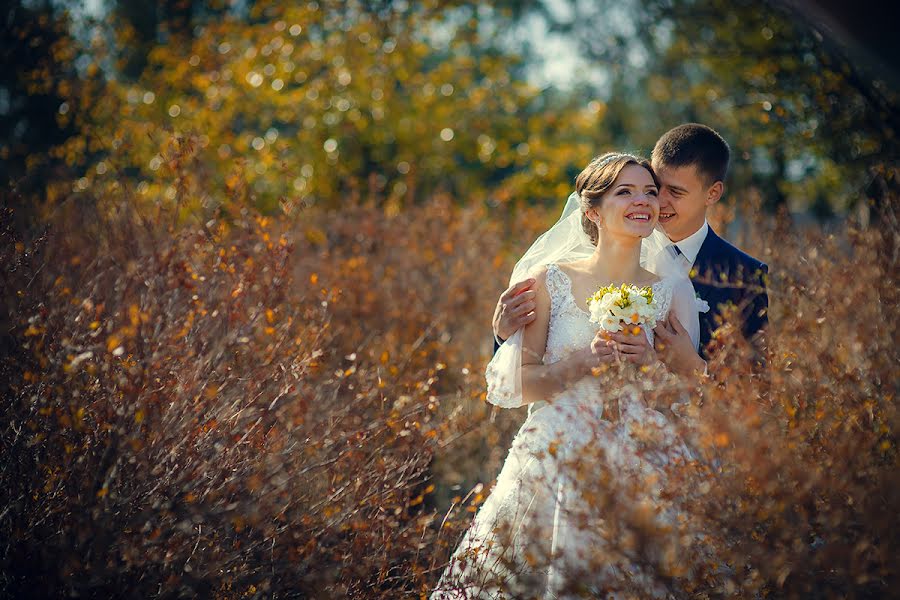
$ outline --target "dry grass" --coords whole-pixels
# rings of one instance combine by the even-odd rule
[[[18,199],[7,197],[2,250],[5,310],[0,533],[3,595],[286,597],[392,598],[422,593],[431,586],[485,493],[467,492],[496,475],[522,411],[509,411],[497,417],[483,401],[483,369],[491,350],[489,317],[516,255],[547,222],[538,209],[506,213],[457,205],[440,196],[393,214],[355,200],[336,212],[306,210],[273,219],[242,209],[171,232],[168,218],[146,219],[125,194],[61,211],[37,234],[16,224]],[[717,564],[684,565],[662,551],[637,553],[681,597],[888,597],[898,589],[898,473],[896,231],[798,231],[774,220],[759,219],[745,247],[771,264],[771,333],[767,380],[748,377],[742,342],[722,328],[716,383],[704,387],[695,408],[698,426],[686,434],[711,460],[673,474],[669,484],[695,507],[684,531],[706,531]],[[597,500],[620,511],[632,555],[662,535],[605,491]],[[699,559],[686,545],[681,562]]]

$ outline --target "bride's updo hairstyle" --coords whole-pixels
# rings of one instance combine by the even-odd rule
[[[650,174],[658,187],[659,183],[648,160],[631,154],[611,152],[594,158],[591,162],[577,177],[575,181],[576,192],[580,199],[582,228],[590,238],[592,244],[596,246],[599,238],[598,226],[586,216],[586,211],[590,208],[600,206],[603,196],[612,186],[623,169],[631,163],[645,168]]]

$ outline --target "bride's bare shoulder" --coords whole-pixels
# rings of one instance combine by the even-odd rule
[[[565,263],[558,263],[556,266],[566,274],[569,275],[586,272],[588,266],[587,261],[583,260],[574,261]]]
[[[532,288],[538,296],[549,294],[549,287],[552,287],[552,284],[548,285],[548,283],[552,278],[550,272],[555,270],[563,273],[568,276],[561,265],[555,263],[551,263],[535,268],[530,271],[530,276],[534,278],[535,282]]]
[[[642,268],[641,271],[641,285],[653,285],[657,283],[663,279],[656,274],[652,272]]]
[[[532,269],[529,274],[535,281],[533,289],[537,290],[546,287],[546,283],[549,269],[551,268],[551,265],[540,265],[542,266]]]

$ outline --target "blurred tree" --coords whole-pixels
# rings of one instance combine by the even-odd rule
[[[81,135],[54,150],[85,171],[76,188],[102,196],[104,188],[133,180],[141,197],[157,202],[173,202],[190,211],[210,209],[210,191],[218,186],[251,200],[264,209],[321,203],[339,207],[348,194],[395,206],[441,189],[461,199],[523,200],[548,198],[556,202],[568,195],[572,166],[586,163],[595,147],[597,110],[560,102],[542,102],[540,91],[527,83],[522,59],[494,43],[493,36],[505,19],[516,18],[513,10],[491,10],[461,2],[373,3],[327,1],[288,8],[271,2],[250,4],[246,17],[228,13],[220,18],[195,19],[190,35],[154,45],[138,78],[109,77],[103,95],[74,97],[84,114],[77,125]],[[166,130],[181,138],[191,132],[198,136],[194,147],[197,169],[181,178],[185,185],[172,186],[161,134]],[[130,27],[115,28],[116,45],[94,48],[94,59],[103,64],[135,35]],[[128,71],[136,63],[119,58],[119,70]],[[90,139],[93,153],[82,152],[86,139]]]
[[[137,0],[108,0],[107,11],[110,18],[115,22],[120,42],[117,47],[120,61],[120,73],[127,78],[136,79],[140,76],[146,66],[149,53],[158,44],[192,37],[194,27],[203,21],[222,17],[237,10],[226,0],[159,0],[152,2]],[[241,6],[246,7],[249,2],[242,2]]]
[[[46,151],[62,142],[76,131],[60,119],[75,108],[66,102],[76,78],[74,44],[69,34],[68,14],[55,11],[49,2],[5,2],[0,17],[4,20],[0,40],[0,60],[4,65],[0,78],[0,175],[4,185],[14,182],[21,190],[26,191],[47,178],[59,165],[47,160]],[[26,173],[30,173],[30,179],[22,180]]]
[[[869,72],[851,60],[834,41],[826,37],[803,14],[775,2],[707,0],[674,0],[582,3],[569,1],[571,18],[552,22],[553,28],[576,38],[585,54],[601,65],[614,65],[611,71],[620,82],[610,87],[612,93],[623,98],[661,132],[679,122],[701,120],[721,130],[736,152],[731,182],[738,188],[753,185],[762,191],[770,210],[786,204],[790,198],[801,207],[816,203],[819,209],[846,209],[850,203],[868,199],[883,202],[888,186],[896,189],[900,115],[896,89],[877,72]],[[883,190],[871,199],[873,189]]]
[[[111,186],[130,185],[144,204],[173,204],[190,212],[209,212],[224,197],[244,197],[266,210],[322,203],[338,207],[349,194],[395,208],[435,191],[446,191],[463,201],[557,202],[568,194],[573,175],[595,154],[611,146],[648,152],[659,134],[678,122],[697,120],[712,124],[727,137],[736,153],[729,188],[760,190],[769,208],[814,206],[819,215],[845,209],[863,197],[879,202],[896,185],[897,115],[895,90],[849,60],[808,22],[781,5],[715,0],[673,0],[551,3],[545,0],[478,5],[460,0],[313,2],[287,7],[271,1],[169,0],[152,3],[110,0],[102,23],[78,38],[90,47],[84,49],[66,32],[65,17],[46,6],[43,12],[64,25],[54,47],[53,69],[22,61],[19,80],[33,82],[24,94],[57,94],[47,101],[59,127],[76,134],[55,136],[10,117],[35,142],[18,145],[19,157],[31,156],[36,181],[47,182],[43,196],[52,202],[75,191],[101,197]],[[579,51],[604,77],[586,77],[570,90],[534,87],[529,71],[547,52],[533,35],[535,18],[578,43]],[[172,153],[191,153],[196,167],[171,179]],[[22,52],[30,33],[9,40],[10,52]],[[35,167],[48,161],[64,167],[53,177]]]

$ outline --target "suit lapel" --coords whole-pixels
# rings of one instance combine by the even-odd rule
[[[721,301],[722,289],[705,282],[714,281],[718,277],[721,270],[720,261],[720,254],[721,238],[710,228],[691,269],[690,275],[696,294],[710,306],[710,310],[705,313],[700,313],[700,346],[701,356],[705,357],[705,347],[711,338],[711,333],[715,328],[714,316]]]
[[[708,276],[717,276],[718,266],[718,262],[716,259],[718,254],[717,249],[721,242],[721,238],[714,232],[712,228],[709,228],[707,235],[698,253],[691,271],[691,280],[704,279]]]

